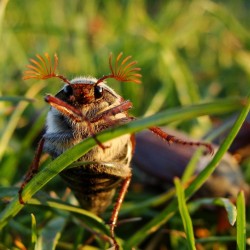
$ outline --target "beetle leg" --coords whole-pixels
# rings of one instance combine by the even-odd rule
[[[132,109],[132,104],[131,102],[127,100],[116,106],[102,112],[97,115],[90,120],[91,123],[99,121],[103,119],[105,119],[105,117],[114,116],[120,113],[122,113],[128,111],[131,107]]]
[[[122,204],[126,193],[131,180],[131,175],[127,177],[126,177],[123,182],[115,205],[111,216],[109,224],[110,226],[110,230],[111,236],[114,242],[116,249],[119,249],[117,243],[115,239],[114,233],[114,229],[117,223],[118,215]]]
[[[150,127],[149,130],[153,132],[155,134],[159,136],[163,139],[166,140],[169,144],[173,143],[185,145],[190,146],[202,146],[206,147],[207,152],[205,153],[208,153],[212,155],[214,152],[213,148],[210,143],[200,142],[187,141],[176,137],[165,132],[161,129],[158,127],[153,126],[155,127]]]
[[[43,137],[39,142],[36,153],[31,165],[30,166],[26,174],[18,192],[19,196],[19,202],[22,204],[24,204],[24,202],[22,198],[22,192],[24,188],[27,184],[33,177],[38,171],[39,165],[39,163],[43,149],[45,140]]]
[[[89,122],[86,117],[84,117],[80,110],[61,100],[56,97],[49,95],[48,94],[45,98],[46,103],[47,102],[53,107],[65,116],[70,117],[70,119],[71,119],[76,122],[81,122],[85,121],[85,122],[89,123]]]

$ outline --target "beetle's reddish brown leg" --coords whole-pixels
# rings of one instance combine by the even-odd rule
[[[72,120],[76,122],[80,122],[84,121],[89,122],[82,114],[79,110],[65,102],[61,100],[56,97],[50,95],[46,95],[48,96],[45,96],[45,101],[47,102],[53,107],[66,116],[71,118]]]
[[[125,178],[122,184],[122,186],[119,193],[116,203],[111,216],[109,224],[110,226],[110,230],[111,236],[114,242],[116,249],[119,249],[118,245],[115,239],[114,233],[114,229],[117,223],[118,217],[119,212],[124,199],[126,193],[129,186],[131,180],[131,176],[129,176]]]
[[[127,111],[132,108],[132,103],[129,101],[125,101],[123,102],[117,106],[111,108],[97,115],[89,122],[92,122],[90,123],[99,121],[101,120],[106,118],[104,117],[113,116],[114,116],[120,113]]]
[[[18,192],[19,196],[19,202],[22,204],[24,204],[24,202],[22,198],[22,192],[24,188],[27,184],[33,177],[38,171],[40,159],[42,154],[44,143],[45,139],[43,137],[39,142],[36,153],[31,165],[30,166],[26,174],[23,182],[22,183]]]
[[[150,130],[154,133],[159,136],[163,139],[167,141],[169,144],[172,143],[180,144],[184,145],[193,146],[202,146],[206,147],[207,153],[211,154],[211,156],[214,152],[213,147],[212,148],[211,144],[203,142],[199,142],[187,141],[176,137],[165,132],[158,127],[150,127],[149,130]]]

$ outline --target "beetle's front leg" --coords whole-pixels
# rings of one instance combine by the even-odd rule
[[[34,158],[26,174],[18,192],[19,196],[19,201],[21,204],[25,204],[24,203],[22,196],[22,192],[24,188],[27,184],[34,176],[37,172],[38,172],[40,159],[42,154],[43,150],[45,150],[49,151],[49,147],[45,144],[53,144],[54,141],[58,141],[59,138],[60,140],[60,141],[65,143],[69,143],[72,138],[73,140],[73,136],[71,132],[67,133],[63,132],[65,133],[51,133],[45,134],[39,142],[38,145]]]
[[[22,204],[24,204],[24,202],[22,198],[22,192],[24,188],[27,184],[33,177],[38,171],[39,165],[40,160],[44,145],[45,140],[44,137],[39,141],[39,142],[36,153],[31,165],[30,166],[26,174],[18,192],[19,196],[19,202]]]
[[[117,115],[118,114],[123,113],[127,111],[132,108],[132,104],[131,102],[127,100],[116,106],[102,112],[98,114],[89,121],[92,123],[93,123],[104,119],[108,117]]]

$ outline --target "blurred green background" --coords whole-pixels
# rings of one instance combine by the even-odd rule
[[[219,97],[245,95],[249,87],[248,83],[250,70],[249,56],[248,9],[249,2],[245,1],[225,1],[221,3],[213,1],[50,1],[9,1],[3,0],[1,4],[1,49],[0,53],[1,73],[1,91],[3,95],[23,95],[35,82],[22,81],[21,76],[29,58],[38,53],[42,54],[46,52],[51,54],[58,53],[59,57],[59,70],[69,78],[80,75],[93,75],[97,77],[101,76],[108,71],[107,59],[110,52],[116,54],[122,51],[127,55],[132,55],[142,69],[143,79],[143,86],[137,86],[130,84],[115,84],[117,89],[122,88],[126,96],[132,100],[136,107],[134,111],[137,115],[141,115],[150,110],[154,111],[161,108],[187,104]],[[46,91],[54,92],[58,90],[60,83],[54,83],[46,85]],[[156,94],[159,94],[158,100],[159,104],[149,109]]]
[[[100,77],[109,72],[108,59],[110,51],[116,55],[122,51],[127,55],[132,55],[142,69],[142,85],[112,82],[109,84],[120,94],[134,103],[134,109],[130,112],[139,117],[153,114],[168,108],[228,97],[243,97],[249,94],[250,60],[250,34],[248,30],[250,22],[250,2],[246,0],[212,1],[207,0],[177,1],[126,0],[120,1],[75,1],[44,0],[40,1],[14,0],[0,0],[0,93],[1,97],[0,108],[0,157],[1,165],[0,186],[11,186],[20,181],[32,158],[36,144],[34,141],[42,130],[48,106],[42,100],[46,92],[54,94],[62,87],[60,81],[55,79],[44,82],[31,80],[27,81],[22,81],[22,74],[30,58],[34,58],[37,53],[42,54],[47,51],[51,56],[56,52],[59,57],[59,72],[69,79],[79,75]],[[212,123],[207,117],[196,121],[172,125],[180,127],[194,136],[202,136],[212,127]],[[34,102],[19,102],[19,97],[32,98]],[[216,118],[222,120],[225,116]]]

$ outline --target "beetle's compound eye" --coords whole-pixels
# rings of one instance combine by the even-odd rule
[[[96,85],[94,88],[94,93],[95,99],[100,99],[103,95],[103,88],[100,86]]]
[[[64,92],[67,96],[71,96],[73,93],[73,89],[71,85],[66,85],[63,89]]]

